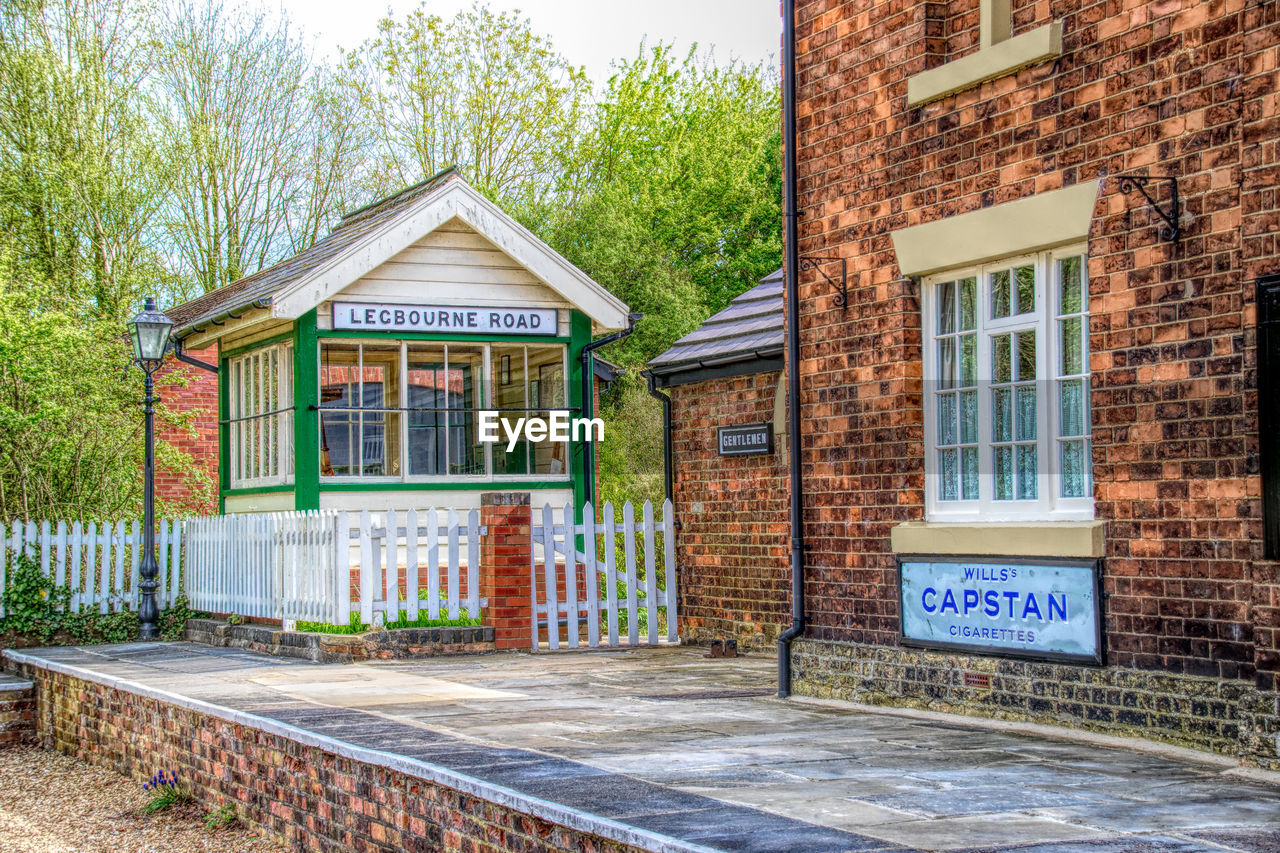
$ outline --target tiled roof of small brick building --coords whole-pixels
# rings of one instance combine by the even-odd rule
[[[172,308],[166,312],[175,325],[175,333],[179,334],[257,303],[268,304],[276,293],[300,277],[316,270],[330,262],[354,244],[376,231],[418,199],[438,188],[458,174],[454,167],[450,167],[428,179],[344,216],[330,233],[302,252],[277,264]]]
[[[708,367],[757,358],[778,356],[783,352],[785,342],[783,288],[783,273],[780,269],[765,278],[757,285],[738,296],[725,308],[712,316],[698,329],[676,341],[672,347],[648,362],[650,371],[659,375],[698,366]]]

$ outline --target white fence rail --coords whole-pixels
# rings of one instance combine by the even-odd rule
[[[69,608],[74,612],[97,609],[100,613],[136,610],[139,601],[142,530],[140,521],[104,523],[14,521],[10,529],[0,528],[0,591],[7,587],[12,566],[9,562],[22,553],[38,561],[43,574],[57,586],[70,588]],[[159,567],[158,602],[162,608],[171,604],[181,589],[181,556],[183,544],[183,521],[162,520],[157,523],[156,556]],[[0,617],[5,616],[3,600],[0,598]]]
[[[652,503],[645,501],[639,526],[631,502],[623,504],[621,521],[616,520],[612,503],[605,503],[599,523],[590,504],[585,505],[581,524],[572,524],[575,514],[571,504],[563,508],[565,524],[554,524],[552,507],[548,505],[533,519],[530,570],[533,615],[532,648],[539,649],[541,632],[551,650],[559,650],[562,638],[569,648],[579,648],[585,626],[587,646],[592,647],[627,645],[634,647],[642,643],[678,642],[677,585],[675,559],[675,536],[671,501],[664,501],[661,520],[655,522]],[[620,622],[625,618],[625,627],[620,635]],[[659,571],[657,554],[663,554]]]
[[[412,510],[387,513],[322,511],[212,516],[157,523],[156,553],[160,568],[158,597],[163,608],[184,591],[195,610],[283,620],[287,629],[301,621],[348,624],[354,614],[364,625],[481,616],[480,548],[486,529],[479,524],[479,510]],[[673,513],[669,500],[656,522],[652,504],[645,502],[639,522],[629,501],[617,520],[612,504],[606,504],[599,522],[589,504],[576,525],[574,507],[535,509],[531,527],[530,568],[533,648],[538,649],[542,634],[549,648],[678,642]],[[140,522],[89,523],[14,522],[10,528],[0,527],[0,590],[5,589],[13,555],[27,553],[56,585],[70,588],[70,609],[107,612],[138,607],[142,542]]]
[[[401,512],[347,514],[339,511],[322,511],[214,516],[188,520],[187,592],[195,609],[291,622],[314,621],[344,625],[355,613],[365,625],[387,624],[402,619],[479,618],[481,605],[479,571],[480,527],[478,510],[471,510],[463,520],[455,510],[410,510]]]

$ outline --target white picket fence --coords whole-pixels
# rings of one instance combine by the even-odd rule
[[[584,625],[587,647],[620,646],[619,614],[626,615],[625,644],[634,647],[643,643],[678,642],[677,586],[674,523],[670,500],[663,502],[661,521],[655,522],[652,503],[643,503],[641,524],[637,526],[631,501],[623,504],[621,522],[616,520],[612,503],[605,503],[599,523],[590,504],[585,505],[582,523],[572,524],[575,514],[571,504],[563,508],[565,524],[554,524],[552,506],[545,506],[533,525],[530,570],[533,609],[532,648],[537,651],[543,634],[550,650],[559,650],[563,631],[568,648],[579,648]],[[617,535],[623,535],[622,554],[618,555]],[[657,552],[662,551],[661,576],[657,564]],[[637,534],[643,538],[637,559]],[[646,622],[642,637],[640,621]],[[624,598],[619,599],[620,584]]]
[[[288,630],[301,621],[347,624],[355,613],[365,625],[386,624],[400,619],[481,618],[480,546],[486,531],[479,523],[479,511],[412,510],[387,513],[322,511],[212,516],[157,523],[156,551],[160,569],[159,604],[165,608],[183,591],[195,610],[281,620]],[[640,522],[630,501],[616,520],[613,505],[606,502],[600,522],[589,504],[576,525],[574,507],[535,509],[531,530],[530,567],[533,649],[545,638],[548,648],[653,644],[678,641],[673,511],[669,500],[656,523],[652,503],[644,503]],[[5,588],[8,554],[25,553],[38,560],[44,575],[71,590],[70,607],[77,611],[95,608],[102,613],[138,607],[142,529],[138,523],[14,522],[11,530],[0,527],[0,589]]]
[[[9,561],[19,553],[38,560],[43,573],[59,587],[69,587],[71,594],[69,606],[74,613],[96,609],[101,613],[135,610],[139,602],[142,529],[139,520],[100,523],[14,521],[10,529],[0,528],[0,589],[7,588]],[[159,566],[158,602],[162,608],[171,605],[181,590],[181,556],[183,544],[183,523],[178,520],[162,520],[157,523],[156,556]],[[6,614],[0,599],[0,618]]]
[[[457,619],[463,614],[478,620],[481,606],[479,573],[481,528],[478,510],[471,510],[463,521],[455,510],[410,510],[402,512],[348,514],[339,510],[215,516],[187,520],[187,593],[193,609],[283,620],[287,628],[298,620],[347,624],[355,612],[365,625],[386,624],[401,618]]]

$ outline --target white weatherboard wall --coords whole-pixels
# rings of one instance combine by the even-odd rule
[[[454,218],[342,290],[336,301],[479,306],[539,307],[559,309],[559,334],[568,336],[568,312],[573,306],[555,291],[540,281],[519,263],[459,219]],[[332,329],[332,302],[325,302],[317,313],[318,326],[323,330]]]

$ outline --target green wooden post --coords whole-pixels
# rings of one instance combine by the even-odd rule
[[[590,317],[575,308],[571,313],[571,337],[569,347],[569,406],[579,411],[581,417],[588,418],[593,417],[593,394],[587,394],[586,400],[582,399],[582,348],[592,340],[592,323]],[[586,479],[589,475],[586,469],[586,454],[583,442],[575,442],[572,447],[572,463],[571,470],[575,509],[581,518],[586,499]]]
[[[218,385],[218,513],[225,514],[225,494],[230,487],[230,426],[227,422],[229,415],[229,393],[230,379],[229,360],[224,354],[220,359],[217,379]],[[219,344],[219,352],[223,348]]]
[[[295,511],[319,509],[320,451],[319,402],[320,398],[319,379],[319,359],[316,310],[312,309],[295,322],[293,343],[294,397],[294,451]]]

